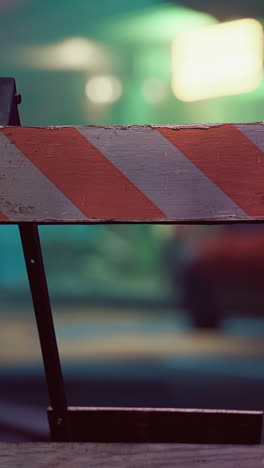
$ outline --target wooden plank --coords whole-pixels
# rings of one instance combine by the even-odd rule
[[[141,468],[155,467],[159,468],[198,468],[223,468],[262,468],[264,459],[264,446],[222,446],[159,444],[110,444],[76,443],[2,443],[0,445],[0,458],[3,467],[8,468],[27,466],[27,468],[90,468],[94,467],[107,468],[122,468],[126,467]]]
[[[110,408],[68,407],[69,419],[72,430],[72,441],[79,442],[113,442],[184,443],[229,444],[259,444],[261,439],[261,429],[263,413],[258,411],[199,410],[191,409],[127,408]],[[48,412],[52,441],[58,441],[58,435],[57,422],[53,410],[49,407]]]
[[[0,127],[0,223],[21,223],[26,222],[53,223],[157,222],[161,223],[194,222],[198,223],[211,222],[264,221],[264,161],[263,157],[264,143],[264,124],[260,123],[244,124],[161,126],[56,127],[41,128],[11,127]]]

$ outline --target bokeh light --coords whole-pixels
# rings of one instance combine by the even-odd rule
[[[120,98],[122,94],[122,85],[120,80],[114,76],[110,75],[104,76],[95,76],[91,78],[87,81],[85,90],[87,98],[94,104],[112,104]]]
[[[24,65],[38,69],[55,70],[74,70],[78,71],[85,70],[100,70],[107,66],[108,62],[108,56],[106,50],[94,40],[82,37],[70,37],[61,41],[47,45],[29,46],[20,48],[19,47],[15,53],[16,59]]]
[[[246,93],[257,88],[261,81],[263,74],[263,26],[255,19],[243,19],[210,26],[182,34],[176,37],[172,46],[172,66],[173,70],[172,87],[175,96],[182,101],[195,101],[213,97]]]
[[[142,87],[142,93],[145,101],[151,104],[158,104],[162,102],[167,98],[168,92],[167,86],[163,79],[152,77],[145,80],[144,81]]]

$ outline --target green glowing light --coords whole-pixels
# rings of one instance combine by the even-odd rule
[[[174,6],[170,4],[166,5],[150,7],[141,11],[136,14],[134,13],[113,22],[105,26],[103,35],[109,37],[112,42],[134,43],[145,42],[153,42],[170,41],[175,38],[175,34],[185,31],[211,24],[217,23],[216,19],[210,15],[179,6]]]

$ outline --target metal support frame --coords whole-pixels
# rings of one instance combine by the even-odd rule
[[[13,78],[5,77],[0,79],[0,125],[9,126],[9,125],[16,126],[20,126],[20,119],[17,105],[21,103],[21,95],[17,93],[15,80]]]
[[[42,254],[38,228],[37,224],[29,223],[20,223],[19,228],[20,234],[28,276],[34,308],[40,342],[49,395],[50,403],[55,416],[58,441],[70,441],[71,437],[67,403],[64,382],[60,360],[56,337],[50,301]],[[15,80],[8,77],[6,78],[0,78],[0,98],[1,102],[0,111],[0,125],[11,126],[20,126],[20,119],[18,109],[18,105],[21,101],[21,95],[17,93]]]
[[[71,441],[70,426],[68,419],[68,407],[67,403],[64,383],[54,325],[48,289],[44,266],[37,224],[26,224],[24,223],[19,225],[20,234],[31,292],[39,336],[48,389],[50,403],[55,414],[55,418],[58,432],[58,440],[63,441]]]

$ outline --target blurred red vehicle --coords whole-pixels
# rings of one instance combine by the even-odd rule
[[[219,326],[223,318],[235,314],[253,316],[264,316],[264,226],[250,225],[231,225],[210,229],[203,235],[196,229],[189,227],[189,242],[187,234],[188,228],[184,227],[185,231],[179,235],[192,247],[191,254],[183,264],[184,266],[181,273],[181,279],[184,296],[184,302],[190,313],[195,326],[201,328],[215,328]],[[176,237],[180,238],[178,233]]]

